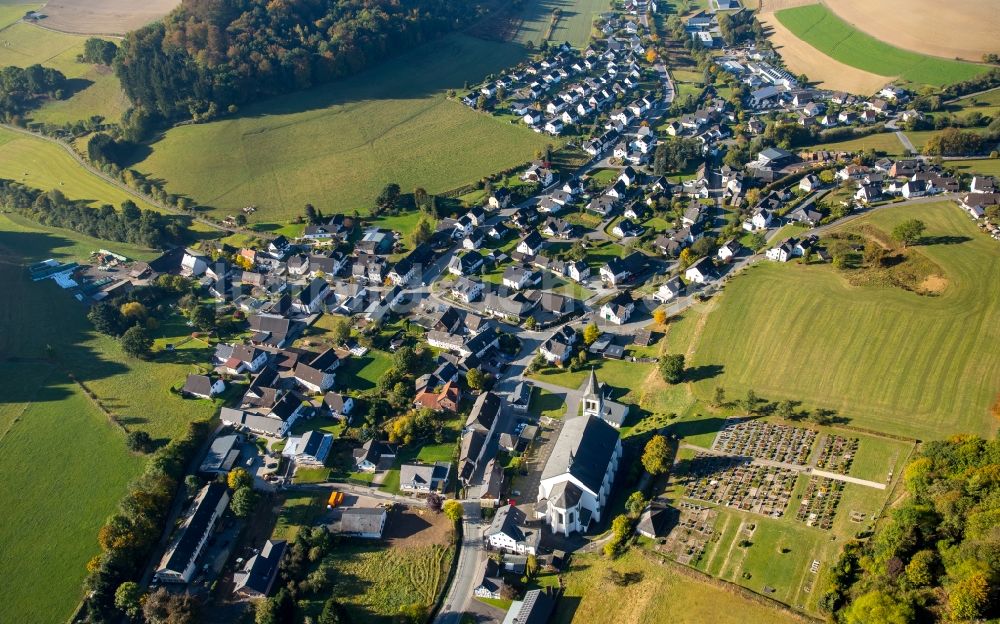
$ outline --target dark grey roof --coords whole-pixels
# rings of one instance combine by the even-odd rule
[[[341,518],[341,531],[346,533],[369,534],[377,534],[381,535],[382,527],[382,519],[386,513],[385,509],[381,508],[361,508],[353,507],[343,511]]]
[[[674,514],[673,510],[669,507],[655,506],[649,506],[642,514],[637,525],[637,531],[642,534],[647,536],[658,537],[665,535],[668,531],[671,519]]]
[[[500,412],[502,405],[502,401],[499,396],[489,391],[480,395],[476,400],[466,422],[466,426],[484,431],[488,431],[492,429],[495,421]]]
[[[239,436],[233,434],[215,437],[200,467],[200,472],[228,471],[236,461],[240,453],[240,449],[237,446],[239,440]]]
[[[489,528],[485,531],[484,535],[488,537],[499,534],[506,535],[518,542],[525,542],[525,532],[521,526],[526,522],[527,518],[525,513],[513,505],[506,505],[497,509],[493,520]]]
[[[546,624],[553,612],[556,602],[556,596],[548,587],[544,590],[537,589],[529,591],[526,593],[518,614],[515,620],[516,624]]]
[[[247,560],[242,571],[234,574],[235,590],[240,591],[245,589],[261,595],[267,595],[270,591],[277,576],[278,567],[286,549],[287,542],[280,540],[268,540],[260,552]]]
[[[597,418],[589,416],[572,418],[566,421],[554,446],[543,470],[542,480],[568,473],[576,477],[581,483],[594,492],[599,491],[609,464],[619,442],[619,433],[611,425]]]
[[[207,397],[211,395],[213,382],[209,377],[205,375],[189,374],[182,390],[186,393]]]
[[[180,535],[170,552],[168,557],[161,567],[176,573],[183,573],[195,555],[205,533],[210,528],[215,512],[220,500],[224,497],[228,500],[229,494],[226,486],[217,482],[211,482],[202,489],[195,501],[195,507],[182,528]]]

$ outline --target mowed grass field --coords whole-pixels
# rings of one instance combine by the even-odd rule
[[[516,39],[522,43],[532,42],[536,46],[540,44],[551,23],[552,11],[558,7],[562,13],[549,41],[556,43],[567,42],[571,45],[578,48],[586,47],[590,40],[593,29],[593,21],[602,13],[611,9],[610,0],[532,0],[525,3],[522,13],[524,19]]]
[[[646,624],[669,622],[676,624],[741,624],[745,622],[763,622],[785,624],[803,621],[790,613],[755,602],[709,582],[690,577],[661,564],[634,549],[613,562],[593,554],[576,554],[565,577],[565,590],[552,621],[556,624],[609,624],[623,622]],[[609,568],[621,573],[636,573],[641,580],[623,587],[613,583],[605,574]]]
[[[801,400],[807,406],[835,409],[857,426],[924,439],[940,438],[954,432],[988,434],[997,427],[989,413],[1000,392],[1000,250],[951,201],[883,209],[863,219],[886,233],[905,218],[919,218],[927,224],[926,236],[954,237],[947,243],[918,247],[919,252],[941,267],[949,285],[939,297],[924,297],[896,288],[852,287],[832,266],[760,263],[732,280],[709,315],[692,349],[691,366],[718,366],[721,374],[693,383],[696,396],[708,402],[716,386],[723,386],[729,396],[740,397],[749,389],[770,400],[785,399]]]
[[[172,129],[152,147],[152,153],[136,165],[139,170],[167,180],[168,191],[192,197],[195,201],[214,208],[217,215],[228,215],[249,204],[260,209],[250,220],[258,222],[284,221],[301,214],[306,202],[327,213],[355,210],[367,213],[384,184],[396,181],[406,193],[419,185],[433,193],[460,186],[495,171],[531,160],[536,150],[556,140],[468,109],[461,102],[446,99],[446,89],[462,90],[463,82],[473,83],[523,58],[525,51],[521,45],[482,41],[463,35],[453,35],[424,46],[355,77],[246,107],[236,118]]]
[[[136,198],[82,167],[62,147],[43,139],[0,128],[0,178],[6,178],[37,189],[48,190],[57,189],[71,200],[86,200],[95,206],[107,203],[119,207],[126,199],[130,199],[143,209],[157,210],[153,206]]]
[[[207,359],[207,349],[184,349],[149,362],[125,358],[116,340],[94,334],[86,317],[86,308],[51,281],[31,283],[22,265],[47,258],[81,259],[101,247],[139,258],[151,258],[150,251],[81,236],[64,230],[39,226],[16,216],[0,215],[0,282],[6,295],[0,300],[0,463],[5,475],[0,490],[0,578],[5,578],[10,598],[0,605],[0,622],[49,622],[66,620],[78,602],[87,560],[97,552],[97,531],[131,479],[141,471],[144,459],[126,452],[124,436],[70,378],[70,374],[85,385],[130,428],[148,431],[158,443],[181,433],[190,421],[211,419],[216,409],[208,401],[185,400],[169,392],[169,386],[181,383],[195,362]]]
[[[854,152],[871,149],[889,155],[903,155],[904,147],[895,134],[891,132],[884,132],[869,135],[864,137],[837,142],[821,143],[802,148],[803,151],[814,150],[820,150]]]
[[[938,86],[965,80],[990,69],[986,66],[928,56],[894,47],[856,29],[833,13],[824,5],[817,4],[780,10],[775,14],[778,20],[795,35],[818,50],[836,60],[865,71],[888,77],[898,77],[914,83]]]
[[[31,120],[59,125],[89,118],[95,114],[113,122],[118,121],[127,106],[127,100],[117,79],[110,68],[77,62],[76,58],[82,51],[87,37],[50,31],[28,23],[20,22],[3,29],[0,33],[0,66],[14,65],[21,67],[37,64],[56,69],[72,80],[71,95],[64,100],[48,102],[39,109],[31,113]],[[10,20],[12,16],[2,13],[0,17]]]

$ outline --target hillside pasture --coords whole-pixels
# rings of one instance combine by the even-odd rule
[[[298,216],[307,201],[326,213],[356,210],[366,214],[385,183],[397,182],[406,193],[420,185],[433,194],[477,180],[487,174],[531,160],[537,149],[559,141],[474,111],[446,96],[447,88],[461,90],[465,80],[471,84],[522,59],[526,51],[518,44],[490,42],[456,34],[426,45],[353,78],[251,105],[234,118],[173,128],[151,146],[152,152],[135,168],[167,181],[167,189],[211,207],[217,216],[232,214],[250,204],[260,209],[250,220],[269,224]]]
[[[708,402],[716,386],[723,386],[729,396],[740,397],[749,389],[770,400],[790,399],[802,401],[805,406],[834,409],[857,427],[931,440],[961,431],[987,435],[996,428],[989,413],[1000,388],[1000,280],[1000,250],[951,201],[883,209],[845,227],[854,227],[867,223],[887,233],[904,218],[919,218],[927,224],[926,236],[933,242],[916,250],[942,269],[948,284],[939,296],[921,296],[895,287],[851,286],[843,275],[828,265],[760,264],[731,280],[708,317],[699,339],[695,341],[691,366],[715,366],[721,374],[692,384],[697,397]]]
[[[574,554],[569,570],[564,574],[565,590],[552,621],[557,624],[585,623],[590,624],[609,624],[623,622],[646,624],[668,621],[677,624],[691,624],[709,622],[716,624],[733,624],[747,622],[767,622],[777,624],[787,624],[803,621],[793,614],[747,598],[711,582],[701,580],[688,573],[678,572],[670,566],[659,564],[653,557],[633,549],[623,557],[610,561],[593,554]],[[638,580],[624,585],[615,584],[606,574],[609,569]]]
[[[894,132],[881,132],[850,140],[826,143],[820,143],[801,148],[804,151],[823,150],[841,152],[857,152],[863,150],[871,150],[893,156],[904,156],[904,147]]]
[[[775,15],[778,21],[805,43],[832,58],[860,70],[887,77],[896,77],[920,85],[925,84],[940,86],[969,79],[988,70],[987,66],[933,57],[895,47],[856,29],[839,17],[824,5],[808,5],[778,11]],[[939,28],[932,22],[928,22],[928,28]],[[884,21],[891,23],[892,18],[886,17]],[[926,21],[926,14],[919,18]]]
[[[78,62],[75,57],[83,52],[83,47],[87,37],[50,31],[25,22],[18,22],[0,31],[0,66],[12,65],[22,67],[38,64],[60,70],[71,82],[68,97],[63,100],[48,102],[31,114],[31,120],[60,125],[64,123],[87,119],[95,114],[113,122],[118,121],[127,106],[127,100],[111,68]]]
[[[593,28],[593,23],[600,13],[608,11],[611,4],[609,0],[531,0],[525,2],[521,14],[523,20],[516,37],[517,41],[523,44],[531,43],[536,46],[541,43],[550,26],[553,10],[557,8],[562,12],[550,39],[552,43],[567,42],[574,47],[583,48],[589,43]]]
[[[139,3],[132,0],[52,0],[45,5],[44,12],[46,17],[40,22],[47,28],[68,33],[95,35],[121,35],[141,27],[162,17],[179,4],[178,0],[145,0]]]

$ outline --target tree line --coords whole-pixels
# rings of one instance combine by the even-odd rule
[[[115,70],[132,103],[150,117],[169,120],[182,118],[207,119],[263,97],[307,88],[358,72],[386,58],[419,45],[474,19],[481,7],[439,0],[320,0],[277,4],[262,0],[193,0],[183,3],[161,21],[129,33],[123,41],[115,59]]]
[[[45,225],[69,229],[86,235],[111,241],[129,243],[151,248],[157,248],[182,240],[183,230],[178,224],[151,210],[142,210],[131,200],[123,201],[120,211],[107,204],[95,209],[80,201],[70,200],[57,189],[45,192],[7,179],[0,179],[0,205],[8,209]]]
[[[908,498],[893,508],[888,517],[867,540],[848,543],[838,564],[834,566],[830,585],[820,602],[823,609],[841,614],[839,620],[848,624],[875,622],[898,624],[917,622],[967,621],[996,618],[1000,613],[997,586],[1000,576],[1000,534],[997,529],[1000,511],[1000,441],[959,434],[944,441],[929,442],[906,468],[903,476]]]

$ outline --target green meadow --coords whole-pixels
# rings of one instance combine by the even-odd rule
[[[222,217],[250,204],[260,209],[250,220],[267,223],[288,220],[301,214],[305,202],[325,212],[358,210],[367,213],[384,184],[396,181],[406,193],[420,185],[433,194],[472,182],[489,173],[531,160],[538,149],[558,141],[476,111],[446,97],[448,88],[458,90],[522,59],[527,51],[520,45],[484,41],[463,35],[453,35],[421,47],[352,78],[248,106],[233,118],[171,129],[151,147],[151,153],[134,167],[166,181],[168,191],[189,196]]]
[[[690,365],[718,372],[693,383],[695,396],[708,402],[716,386],[723,386],[730,397],[740,397],[749,389],[770,400],[789,399],[802,401],[806,406],[835,409],[855,426],[922,439],[936,439],[958,431],[988,435],[996,427],[989,413],[1000,388],[1000,293],[996,287],[1000,275],[1000,252],[995,243],[979,231],[954,203],[943,202],[884,209],[863,219],[886,233],[905,218],[919,218],[927,224],[925,236],[939,239],[915,249],[941,268],[947,284],[938,296],[923,296],[893,287],[853,286],[832,266],[761,263],[734,278],[711,310],[694,345]]]
[[[88,559],[98,552],[97,532],[132,478],[141,471],[145,459],[126,452],[124,434],[83,390],[84,386],[128,428],[148,431],[159,444],[183,432],[188,422],[213,418],[215,407],[207,401],[185,400],[168,391],[208,357],[207,347],[156,355],[152,362],[126,358],[115,339],[95,334],[86,318],[86,307],[51,281],[31,282],[23,265],[47,258],[84,260],[91,251],[104,247],[137,258],[153,257],[149,250],[97,240],[56,228],[43,227],[13,215],[0,215],[0,281],[6,292],[0,303],[0,456],[0,466],[6,476],[0,490],[0,576],[6,580],[13,597],[0,606],[0,622],[47,622],[67,620],[80,598],[80,586]],[[171,333],[173,327],[168,323],[157,334]]]
[[[838,17],[824,5],[816,4],[780,10],[775,14],[778,20],[799,38],[834,59],[862,70],[889,77],[898,76],[913,83],[939,86],[966,80],[990,69],[986,66],[928,56],[894,47],[859,31]]]
[[[99,115],[110,121],[117,121],[127,107],[127,101],[117,79],[109,68],[76,61],[77,55],[82,53],[84,44],[88,37],[51,31],[24,22],[12,23],[12,16],[8,13],[17,13],[16,18],[20,18],[31,5],[1,6],[0,23],[11,24],[0,32],[0,66],[14,65],[22,67],[37,64],[56,69],[72,80],[70,92],[65,100],[49,101],[38,110],[31,113],[31,120],[59,125],[89,118],[94,115]]]

